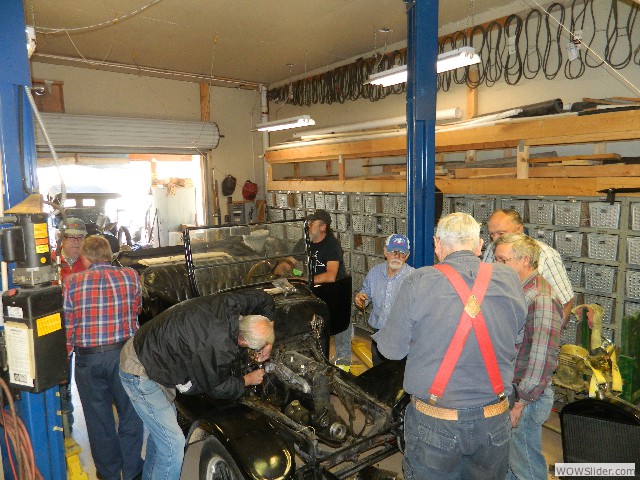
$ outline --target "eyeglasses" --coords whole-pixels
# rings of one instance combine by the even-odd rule
[[[81,235],[77,236],[75,236],[65,235],[64,239],[74,242],[82,242],[85,237]]]
[[[388,253],[392,255],[393,255],[397,256],[401,258],[405,258],[407,255],[406,253],[398,251],[389,251]]]
[[[496,257],[498,256],[494,257],[494,262],[505,264],[515,258],[514,256],[510,257]]]

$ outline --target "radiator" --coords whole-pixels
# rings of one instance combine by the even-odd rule
[[[617,398],[608,398],[603,400],[588,398],[567,404],[560,412],[561,431],[564,463],[636,463],[636,473],[635,478],[640,478],[640,409]]]

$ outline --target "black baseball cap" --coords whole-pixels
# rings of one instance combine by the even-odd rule
[[[307,216],[305,220],[312,221],[319,220],[323,222],[328,226],[332,225],[331,224],[331,217],[329,213],[325,210],[319,209],[313,213]]]

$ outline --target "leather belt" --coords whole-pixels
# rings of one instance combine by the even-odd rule
[[[452,409],[439,407],[426,403],[415,397],[412,397],[412,401],[416,409],[423,414],[435,418],[452,421],[458,421],[458,409]],[[483,407],[483,413],[485,418],[490,418],[501,414],[505,412],[509,409],[509,403],[506,398],[497,403],[489,405]]]
[[[83,355],[99,353],[120,349],[124,346],[128,339],[127,339],[111,344],[103,345],[92,347],[77,347],[79,346],[74,347],[74,352],[80,355]]]

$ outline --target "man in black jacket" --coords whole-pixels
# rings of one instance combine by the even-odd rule
[[[179,478],[184,454],[185,438],[178,424],[174,405],[175,389],[185,394],[207,393],[217,399],[235,399],[243,396],[246,386],[261,384],[265,372],[261,368],[242,376],[239,363],[244,347],[257,351],[256,360],[261,363],[269,358],[274,340],[273,324],[269,319],[275,317],[275,305],[270,296],[260,289],[242,292],[206,296],[188,300],[170,308],[142,326],[123,348],[120,360],[120,376],[125,390],[131,399],[135,409],[150,432],[147,442],[143,479],[161,478],[170,480]]]

